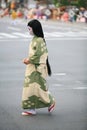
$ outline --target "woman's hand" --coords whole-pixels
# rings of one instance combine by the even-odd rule
[[[27,65],[30,63],[28,58],[24,58],[26,59],[23,59],[23,63]]]

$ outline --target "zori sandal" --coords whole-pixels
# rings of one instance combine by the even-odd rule
[[[24,116],[35,115],[36,115],[36,111],[26,111],[22,112],[23,117]]]
[[[48,112],[50,112],[51,113],[54,109],[55,105],[55,101],[49,108],[48,106]]]

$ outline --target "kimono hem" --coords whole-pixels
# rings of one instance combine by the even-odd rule
[[[34,37],[31,42],[30,44],[29,51],[29,58],[30,64],[29,64],[26,66],[25,77],[23,90],[22,97],[22,108],[24,109],[28,109],[41,108],[48,107],[54,102],[54,98],[52,97],[50,92],[48,90],[47,86],[46,79],[48,75],[46,61],[48,55],[48,51],[45,43],[43,39],[42,38]]]

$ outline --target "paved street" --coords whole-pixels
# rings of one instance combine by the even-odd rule
[[[59,39],[61,40],[62,38],[67,40],[70,39],[87,39],[87,24],[81,23],[65,23],[64,25],[64,23],[48,21],[42,21],[44,29],[45,37],[46,39],[51,40],[57,40],[55,39],[59,40]],[[4,25],[7,24],[7,28],[6,26],[3,30],[3,28],[0,28],[0,40],[17,40],[19,39],[26,40],[30,38],[31,38],[31,37],[28,32],[27,25],[27,21],[25,20],[14,20],[3,18],[4,19],[0,19],[0,26],[4,27],[3,26],[4,23]]]
[[[65,23],[56,22],[48,21],[41,21],[44,29],[45,35],[46,40],[49,53],[49,58],[52,68],[52,72],[53,72],[52,76],[47,79],[49,89],[52,93],[56,100],[56,106],[54,112],[51,114],[49,114],[46,108],[44,109],[37,110],[37,115],[32,117],[25,117],[21,115],[22,110],[21,107],[21,100],[24,77],[25,69],[26,65],[22,64],[22,59],[26,57],[28,53],[28,49],[29,43],[32,37],[29,35],[27,27],[27,21],[23,20],[18,20],[14,21],[4,18],[6,19],[0,19],[0,130],[87,130],[87,62],[86,58],[87,52],[87,24]]]

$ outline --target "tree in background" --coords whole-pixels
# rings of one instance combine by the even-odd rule
[[[55,5],[60,5],[64,6],[73,5],[74,6],[87,8],[87,0],[52,0],[54,5],[57,6]]]
[[[70,4],[70,0],[60,0],[60,4],[64,6],[66,6]]]
[[[36,1],[40,1],[38,2],[42,1],[46,3],[47,5],[49,2],[54,4],[56,8],[57,7],[61,5],[63,6],[74,5],[78,7],[83,7],[87,8],[87,0],[33,0]]]
[[[87,0],[78,0],[78,6],[81,7],[87,8]]]
[[[59,7],[60,5],[60,0],[53,0],[53,5],[54,3],[55,7]]]

